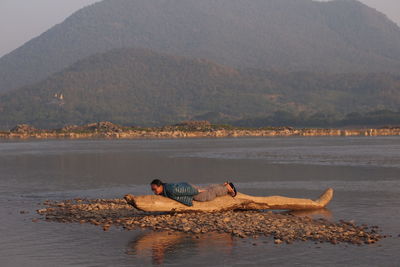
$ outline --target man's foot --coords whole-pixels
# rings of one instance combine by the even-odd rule
[[[228,194],[232,196],[233,197],[235,197],[237,195],[237,191],[233,183],[229,182],[225,182],[225,186],[226,186],[228,190]]]

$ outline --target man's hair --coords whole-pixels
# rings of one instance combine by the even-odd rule
[[[155,185],[159,186],[163,185],[163,182],[162,181],[158,179],[154,179],[150,184],[151,185]]]

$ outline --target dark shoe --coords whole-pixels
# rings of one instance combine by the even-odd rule
[[[229,192],[229,194],[233,197],[235,197],[237,195],[237,191],[233,183],[229,182],[228,181],[228,185],[232,188],[234,192]]]

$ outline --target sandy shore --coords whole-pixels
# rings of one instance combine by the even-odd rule
[[[105,138],[116,139],[164,138],[208,138],[239,137],[266,137],[289,136],[400,136],[400,127],[389,127],[374,129],[298,129],[290,127],[247,128],[237,128],[229,126],[217,125],[213,125],[207,122],[189,122],[172,126],[167,126],[155,128],[149,128],[127,127],[118,125],[108,122],[100,122],[79,126],[67,126],[63,128],[50,130],[42,129],[37,129],[28,125],[18,125],[8,132],[0,132],[0,138],[7,139],[54,139],[58,138],[77,139]]]
[[[340,221],[334,222],[324,218],[314,219],[308,216],[299,216],[299,213],[276,213],[269,211],[232,211],[213,213],[203,213],[199,212],[193,213],[147,213],[141,212],[128,205],[124,199],[98,199],[94,200],[84,199],[75,199],[58,202],[45,201],[43,209],[36,210],[44,220],[51,222],[74,223],[86,223],[97,225],[106,231],[112,226],[121,227],[126,230],[147,229],[158,231],[189,233],[197,236],[210,233],[227,233],[240,238],[264,236],[273,238],[275,244],[290,243],[298,241],[329,242],[333,244],[346,243],[359,245],[376,243],[384,237],[377,226],[357,225],[353,222]],[[323,210],[320,212],[328,212]]]

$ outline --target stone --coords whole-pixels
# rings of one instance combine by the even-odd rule
[[[200,232],[201,234],[201,230],[199,228],[195,228],[194,230],[193,228],[193,233],[199,234]]]
[[[225,217],[223,220],[223,222],[229,222],[232,220],[228,217]]]
[[[30,125],[26,124],[18,124],[18,125],[11,129],[10,132],[13,133],[24,134],[28,134],[33,133],[39,131],[36,128]]]

